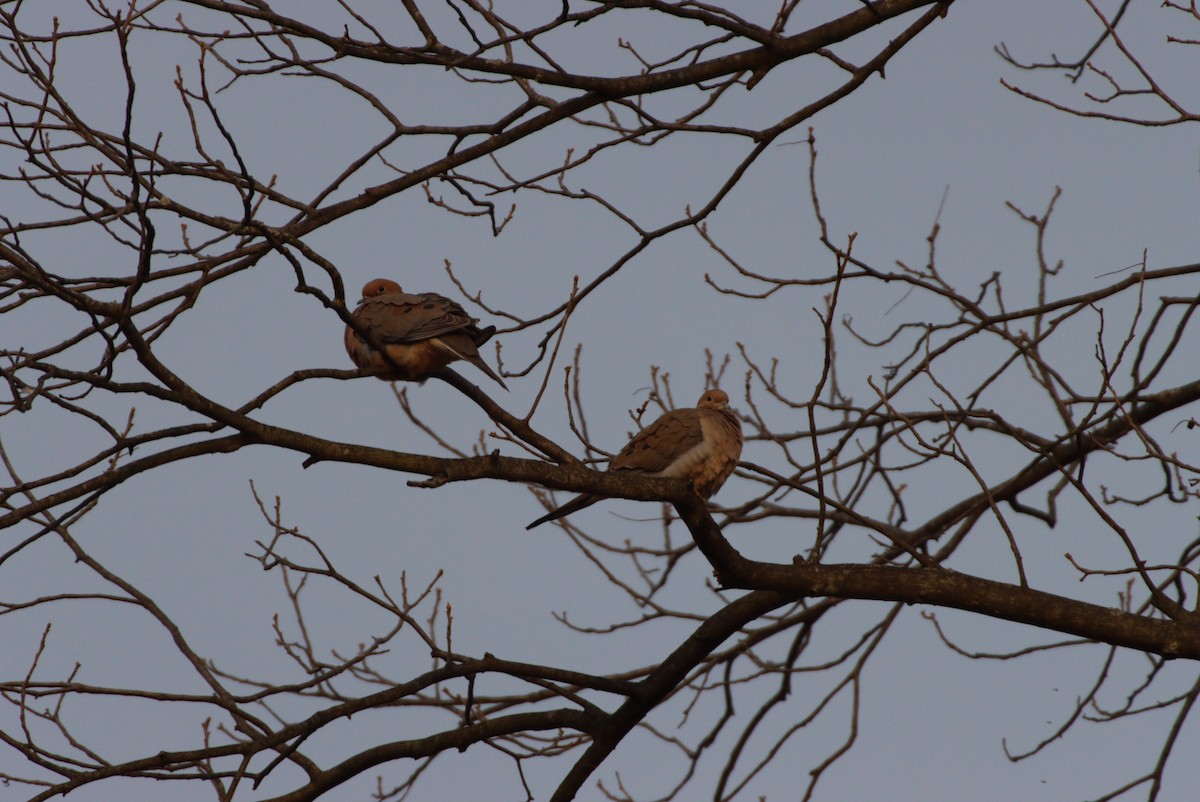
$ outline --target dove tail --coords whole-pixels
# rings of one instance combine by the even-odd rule
[[[525,527],[526,531],[530,530],[544,523],[564,517],[587,507],[601,500],[601,496],[585,494],[577,497],[532,522]]]
[[[466,360],[477,367],[494,380],[502,386],[508,392],[507,386],[501,377],[491,369],[483,359],[477,355],[472,356],[467,356]]]
[[[459,331],[450,334],[435,338],[436,346],[451,354],[454,358],[466,361],[478,368],[498,383],[508,392],[507,386],[501,377],[490,368],[483,360],[476,349],[475,344],[469,337]]]

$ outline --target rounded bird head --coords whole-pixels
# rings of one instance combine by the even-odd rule
[[[362,290],[362,297],[365,299],[393,293],[400,293],[402,290],[399,284],[393,280],[381,278],[377,278],[365,284]]]
[[[729,397],[726,392],[719,389],[711,389],[704,393],[697,404],[697,408],[720,409],[728,408],[729,404]]]

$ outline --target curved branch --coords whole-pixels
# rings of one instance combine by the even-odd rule
[[[718,580],[724,587],[782,592],[796,599],[815,596],[929,604],[955,608],[1173,658],[1200,660],[1200,629],[1190,623],[1153,618],[1016,585],[980,578],[944,569],[910,568],[889,565],[815,564],[797,558],[791,566],[748,560],[730,545],[704,507],[689,499],[674,505],[714,570]]]

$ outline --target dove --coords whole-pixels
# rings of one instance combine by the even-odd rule
[[[682,408],[667,412],[637,434],[610,462],[607,471],[633,472],[651,476],[689,479],[697,495],[706,499],[716,493],[736,467],[743,445],[743,435],[739,419],[729,405],[728,395],[723,390],[713,389],[703,393],[695,408]],[[605,497],[584,493],[529,524],[527,530],[578,511]]]
[[[344,342],[349,357],[361,369],[375,371],[380,379],[387,381],[404,380],[420,382],[452,361],[464,360],[477,367],[507,390],[505,383],[480,357],[478,349],[495,334],[495,326],[480,328],[458,303],[435,293],[406,294],[396,281],[380,278],[368,282],[363,288],[362,297],[352,315],[370,334],[381,350],[365,340],[350,325],[345,329]]]

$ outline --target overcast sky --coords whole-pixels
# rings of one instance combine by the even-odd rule
[[[897,260],[923,265],[927,234],[939,219],[938,266],[957,287],[1001,273],[1014,306],[1036,297],[1033,230],[1004,205],[1041,214],[1059,186],[1047,250],[1066,265],[1053,291],[1064,296],[1109,283],[1107,275],[1141,262],[1152,268],[1196,261],[1200,150],[1195,127],[1141,128],[1076,118],[1014,95],[1001,77],[1065,101],[1078,100],[1082,89],[1059,77],[1008,68],[993,49],[1002,42],[1021,59],[1075,58],[1096,36],[1097,22],[1084,3],[959,2],[876,78],[814,120],[821,200],[835,240],[856,231],[855,254],[889,268]],[[424,586],[441,570],[444,597],[454,604],[454,650],[537,662],[614,670],[655,661],[686,630],[623,632],[603,638],[565,631],[552,616],[597,626],[637,615],[553,526],[522,530],[543,509],[524,487],[491,481],[420,490],[405,486],[409,476],[333,464],[302,468],[302,455],[265,448],[205,457],[139,476],[108,495],[75,532],[114,569],[154,596],[201,652],[237,674],[290,676],[293,666],[274,648],[271,616],[287,612],[278,577],[244,555],[272,533],[258,513],[249,482],[270,505],[279,496],[286,523],[317,539],[344,574]],[[909,609],[863,677],[863,719],[857,747],[822,779],[817,798],[1087,800],[1148,770],[1161,743],[1162,721],[1076,730],[1061,744],[1027,763],[1012,764],[1004,757],[1049,735],[1089,685],[1103,657],[1098,646],[1021,661],[981,662],[957,657],[939,644],[933,626]],[[800,396],[821,367],[818,287],[761,302],[728,299],[703,282],[705,273],[724,286],[755,290],[692,232],[683,230],[640,255],[570,320],[564,351],[583,344],[584,403],[596,442],[617,449],[633,429],[628,413],[646,398],[651,365],[670,371],[676,404],[691,404],[704,388],[705,350],[735,356],[730,390],[737,406],[743,367],[737,345],[766,362],[779,356],[781,381]],[[409,290],[454,294],[444,262],[489,305],[527,318],[561,304],[577,274],[586,282],[633,244],[631,232],[587,206],[516,196],[517,210],[500,238],[481,221],[452,217],[415,192],[382,203],[312,236],[310,244],[341,269],[352,295],[375,276],[397,278]],[[290,370],[348,366],[340,322],[311,299],[292,294],[292,271],[281,259],[211,288],[159,344],[164,360],[221,402],[239,403]],[[239,84],[220,97],[246,161],[296,197],[315,191],[344,167],[344,160],[383,131],[361,103],[305,80]],[[83,658],[82,680],[201,691],[159,631],[116,609],[77,605],[0,619],[0,671],[6,679],[27,672],[47,619],[55,624],[38,674],[54,678]],[[748,268],[794,278],[833,273],[833,261],[819,242],[807,190],[808,152],[800,128],[766,153],[709,223],[714,237]],[[591,190],[616,197],[645,223],[665,222],[707,200],[741,150],[721,143],[632,150],[584,174]],[[308,382],[262,412],[263,419],[338,440],[437,454],[437,445],[404,418],[387,384],[372,380]],[[77,737],[113,741],[111,758],[195,744],[198,722],[148,706],[130,720],[128,709],[93,701],[79,704]],[[47,410],[0,420],[0,439],[25,476],[68,465],[62,454],[97,440],[94,432]],[[134,36],[133,52],[146,72],[140,98],[143,131],[165,129],[168,147],[190,136],[171,102],[172,64],[195,66],[185,41]],[[0,569],[0,602],[99,585],[49,538]],[[500,776],[507,799],[519,799],[511,761],[473,749],[470,764],[455,755],[437,761],[414,799],[487,799]],[[64,86],[84,115],[119,115],[123,89],[113,71],[111,41],[64,49]],[[315,585],[309,599],[309,624],[327,646],[349,652],[386,623],[346,594]],[[826,712],[827,723],[791,743],[779,765],[797,770],[768,772],[745,798],[791,799],[797,783],[844,736],[845,707]],[[476,407],[439,381],[407,387],[415,412],[467,448],[490,423]],[[484,86],[459,95],[404,77],[383,98],[413,119],[466,119],[491,102]],[[798,105],[832,75],[781,69],[730,107],[748,117]],[[1058,639],[1053,635],[966,614],[938,615],[965,647],[994,652]],[[938,311],[905,307],[902,290],[850,293],[842,306],[867,335]],[[1187,62],[1162,45],[1168,31],[1132,20],[1128,36],[1183,97],[1196,100],[1195,61]],[[644,740],[633,737],[594,778],[626,781],[647,796],[664,791]],[[1047,583],[1072,576],[1062,557],[1071,536],[1087,543],[1086,533],[1039,529],[1024,546],[1032,575]],[[622,526],[617,539],[655,536],[656,506],[597,504],[582,517],[598,528]],[[412,736],[382,714],[354,718],[307,747],[339,755],[344,743]],[[122,272],[116,264],[95,265],[95,243],[66,239],[41,245],[64,275]],[[736,544],[752,555],[795,553],[789,523],[737,530]],[[1001,535],[963,552],[959,569],[1012,580]],[[0,339],[49,342],[60,336],[55,316],[0,319]],[[577,452],[559,392],[551,392],[533,423]],[[613,39],[576,58],[611,73],[634,68],[614,45],[618,33],[638,44],[639,31],[613,32]],[[501,335],[507,367],[524,366],[534,354],[540,331]],[[844,379],[857,393],[887,369],[878,352],[847,364]],[[694,596],[676,587],[678,603],[710,604],[704,585],[712,570],[697,554],[681,569],[693,578]],[[1161,800],[1193,799],[1200,768],[1174,767]],[[537,376],[511,379],[500,403],[524,413],[538,389]],[[838,613],[849,639],[884,606],[859,602]],[[566,762],[527,767],[541,800],[566,769]],[[523,167],[562,159],[546,144],[524,144],[510,158]],[[157,784],[155,799],[210,799],[205,788]],[[1139,525],[1194,529],[1195,508]],[[731,506],[755,490],[734,478],[714,500]],[[366,799],[373,775],[341,787],[331,798]],[[13,217],[29,199],[0,184],[0,207]],[[138,408],[138,425],[148,428],[172,419],[162,410]],[[936,504],[942,485],[912,488],[914,505]],[[812,656],[835,653],[842,645],[834,625]],[[401,153],[411,167],[433,152],[425,142]],[[0,751],[0,772],[26,773],[12,752]],[[70,796],[111,800],[112,787],[83,788]],[[394,654],[396,675],[429,655]],[[798,679],[795,694],[819,694],[820,677]],[[769,449],[750,444],[745,459],[770,465]],[[991,398],[1020,417],[1023,397]],[[129,411],[121,399],[101,404],[116,415]],[[460,371],[492,391],[469,365]]]

